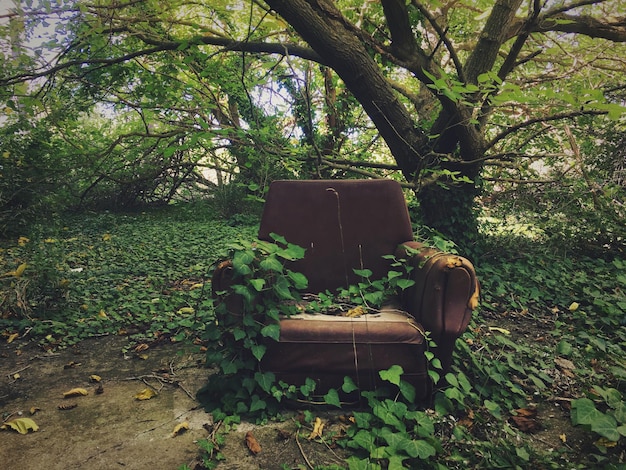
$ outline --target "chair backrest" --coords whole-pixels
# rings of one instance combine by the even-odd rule
[[[259,230],[259,239],[271,240],[270,233],[281,235],[289,242],[306,248],[305,258],[294,263],[291,268],[308,276],[310,292],[333,290],[358,282],[361,278],[353,273],[353,269],[371,269],[374,278],[380,278],[387,274],[390,262],[383,259],[383,255],[393,254],[399,244],[412,240],[413,236],[410,219],[401,186],[393,180],[280,180],[272,183],[268,192]]]

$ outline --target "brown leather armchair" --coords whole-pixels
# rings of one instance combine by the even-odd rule
[[[465,258],[440,252],[413,241],[413,232],[401,185],[391,180],[314,180],[310,181],[276,181],[271,184],[265,203],[258,236],[262,240],[271,240],[270,233],[280,234],[289,242],[307,249],[304,258],[293,262],[289,269],[303,273],[308,279],[308,293],[331,291],[357,283],[360,279],[353,269],[370,269],[374,279],[386,276],[392,261],[382,256],[391,254],[407,260],[414,268],[412,273],[415,284],[398,295],[397,301],[373,314],[366,314],[355,318],[341,315],[301,314],[280,319],[280,340],[270,344],[260,364],[261,370],[274,372],[279,380],[299,386],[308,377],[317,381],[317,392],[341,386],[345,376],[349,376],[360,389],[373,389],[383,385],[378,372],[398,364],[405,370],[401,378],[415,386],[418,400],[427,399],[432,389],[425,352],[429,347],[423,333],[427,332],[437,345],[432,351],[441,362],[444,374],[450,366],[455,341],[467,327],[478,297],[478,284],[473,266]],[[229,263],[222,263],[215,271],[213,277],[213,291],[218,301],[225,298],[217,294],[228,288],[232,272]],[[230,311],[238,309],[235,301]]]

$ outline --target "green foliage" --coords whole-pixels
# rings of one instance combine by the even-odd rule
[[[21,276],[7,275],[0,277],[1,302],[0,331],[27,333],[47,348],[64,347],[94,335],[109,334],[125,334],[135,341],[180,340],[198,335],[204,329],[207,317],[212,317],[213,311],[207,275],[226,241],[242,233],[254,233],[254,227],[233,227],[214,219],[214,209],[205,203],[130,215],[103,213],[64,217],[64,226],[39,226],[17,239],[3,243],[0,275],[14,271],[22,264],[27,265]]]
[[[227,255],[232,261],[232,292],[217,292],[224,298],[216,307],[215,320],[206,326],[204,337],[208,344],[207,363],[216,365],[221,373],[209,377],[209,381],[198,394],[205,407],[218,416],[234,414],[267,414],[276,411],[276,405],[284,396],[293,397],[297,391],[295,386],[277,382],[273,372],[259,372],[258,365],[267,350],[267,342],[277,341],[279,335],[278,316],[297,313],[298,292],[307,286],[307,279],[301,274],[293,271],[286,266],[288,262],[301,259],[306,251],[299,246],[289,243],[281,236],[272,233],[273,242],[260,240],[248,241],[243,239],[230,245]],[[229,312],[228,307],[233,300],[240,305],[240,312]]]
[[[363,395],[365,406],[349,415],[355,419],[338,442],[352,454],[346,464],[353,468],[514,468],[618,468],[624,448],[624,409],[626,292],[626,261],[608,252],[602,257],[584,256],[528,238],[497,234],[475,248],[473,256],[481,284],[481,306],[457,346],[452,371],[442,378],[430,409],[417,409],[397,367],[381,372],[389,390]],[[305,280],[288,269],[287,259],[301,256],[302,250],[285,245],[280,239],[270,245],[236,244],[240,291],[250,310],[250,315],[216,327],[207,279],[212,266],[224,255],[224,247],[235,238],[252,239],[256,229],[241,220],[236,227],[216,218],[220,210],[209,204],[199,202],[133,214],[97,213],[63,217],[63,224],[35,226],[2,244],[0,332],[4,338],[16,332],[48,349],[66,346],[98,334],[127,334],[130,341],[179,341],[201,337],[215,354],[213,360],[221,367],[226,403],[220,404],[223,427],[199,447],[208,468],[220,461],[223,439],[242,414],[279,418],[288,397],[311,397],[316,392],[313,380],[297,388],[278,381],[256,368],[266,345],[277,338],[277,325],[260,319],[281,312],[289,313]],[[582,447],[552,439],[552,453],[536,443],[556,435],[528,436],[513,425],[511,419],[520,408],[527,408],[537,404],[540,422],[547,414],[565,417],[563,433],[584,443]],[[386,289],[363,270],[359,286],[346,292],[346,301],[374,306],[379,297],[368,295]],[[341,390],[325,393],[326,404],[343,407],[340,394],[355,392],[355,384],[346,379]],[[386,282],[404,279],[403,266],[392,266],[392,273]],[[315,301],[330,308],[340,300],[321,296]],[[554,396],[572,404],[572,410],[555,406]],[[265,297],[269,309],[258,307],[258,297]],[[238,357],[227,350],[232,347],[240,348]],[[437,243],[450,247],[443,237]],[[435,235],[423,232],[432,241]],[[16,295],[22,285],[24,294]]]
[[[620,391],[614,388],[604,388],[597,386],[592,390],[596,396],[601,398],[600,403],[605,410],[604,412],[599,410],[596,404],[592,399],[584,397],[573,401],[572,405],[571,419],[573,424],[586,426],[593,432],[604,438],[595,443],[600,448],[614,446],[616,442],[626,435],[626,403]]]

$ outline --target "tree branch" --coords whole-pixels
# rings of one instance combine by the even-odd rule
[[[485,151],[496,145],[497,143],[513,133],[538,123],[568,119],[584,115],[605,115],[609,113],[607,111],[593,110],[581,110],[572,112],[556,114],[551,116],[540,117],[529,120],[510,127],[494,137],[494,138],[486,144]]]

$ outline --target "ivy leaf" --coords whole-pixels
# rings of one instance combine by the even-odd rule
[[[280,333],[280,325],[275,323],[274,324],[270,324],[263,327],[260,332],[263,337],[268,337],[276,341],[279,341]]]
[[[350,393],[359,389],[358,388],[357,386],[354,382],[351,377],[347,376],[345,378],[344,376],[344,381],[342,387],[342,391],[346,393]]]
[[[324,395],[324,399],[327,404],[336,406],[340,409],[341,405],[339,397],[337,390],[333,389],[330,389],[327,394]]]
[[[399,385],[400,383],[401,376],[404,372],[402,367],[398,365],[393,365],[387,370],[383,370],[379,371],[379,375],[381,379],[389,382],[395,385]]]
[[[369,452],[373,451],[375,448],[375,438],[373,434],[370,430],[361,429],[348,443],[349,447],[357,449],[361,448]]]
[[[258,278],[256,279],[252,279],[249,281],[250,283],[255,289],[258,292],[262,291],[266,283],[265,279],[262,279]]]
[[[261,361],[267,349],[265,345],[252,345],[250,349],[255,358],[259,361]]]
[[[403,290],[408,288],[414,285],[415,283],[415,281],[414,280],[406,279],[399,279],[396,284],[397,284],[398,287]]]
[[[416,395],[416,391],[415,386],[405,381],[400,381],[399,387],[402,395],[407,401],[407,402],[411,403],[415,401]]]
[[[253,395],[251,398],[251,402],[249,411],[252,412],[258,411],[266,409],[267,405],[265,401],[261,399],[260,399],[258,395]]]
[[[403,448],[408,455],[414,458],[427,459],[435,455],[437,450],[431,445],[427,442],[423,440],[407,440],[403,446]]]
[[[266,372],[262,373],[257,371],[254,376],[256,382],[261,388],[264,392],[270,393],[272,387],[275,382],[276,378],[274,373],[270,372]]]
[[[305,289],[308,285],[308,280],[305,275],[299,272],[295,272],[290,270],[286,273],[293,282],[296,289]]]
[[[270,271],[282,273],[283,271],[283,264],[274,257],[267,257],[262,260],[259,264],[260,268],[266,271]]]
[[[273,285],[273,289],[277,296],[282,300],[293,300],[294,298],[290,290],[290,286],[285,278],[278,278],[275,284]]]

